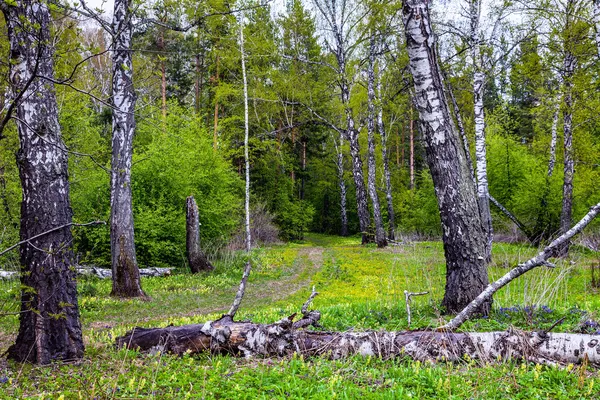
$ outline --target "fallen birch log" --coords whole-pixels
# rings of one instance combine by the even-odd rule
[[[112,271],[108,269],[93,267],[87,267],[77,266],[76,271],[79,276],[95,276],[101,279],[112,279]],[[159,277],[171,275],[173,268],[143,268],[139,270],[141,276],[152,277]],[[19,276],[19,272],[15,271],[6,271],[0,270],[0,279],[8,280],[9,279],[17,279]]]
[[[467,359],[477,360],[485,363],[518,360],[547,364],[573,364],[585,361],[600,368],[600,335],[535,332],[526,332],[517,330],[463,333],[424,331],[408,331],[326,332],[297,329],[304,325],[304,318],[294,323],[293,316],[272,324],[258,324],[251,322],[235,322],[228,314],[217,320],[200,324],[159,328],[137,328],[116,339],[116,346],[153,352],[159,351],[176,354],[208,352],[229,354],[248,357],[270,357],[285,356],[297,353],[309,356],[325,356],[338,359],[354,355],[373,356],[385,359],[401,357],[407,357],[424,362],[456,362]]]

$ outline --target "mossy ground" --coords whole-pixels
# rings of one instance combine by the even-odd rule
[[[358,357],[339,361],[324,358],[246,359],[208,355],[177,357],[159,354],[151,356],[112,348],[114,338],[134,326],[152,327],[195,323],[217,318],[229,307],[241,275],[244,258],[237,254],[228,254],[215,262],[217,271],[209,274],[193,275],[180,271],[171,277],[143,279],[142,286],[153,301],[117,300],[109,297],[111,282],[88,278],[79,282],[80,304],[86,347],[86,357],[82,362],[41,368],[0,361],[0,398],[207,398],[441,398],[583,398],[600,398],[600,375],[595,371],[577,366],[558,368],[516,363],[481,365],[469,360],[459,364],[426,365],[407,360],[382,360]],[[442,244],[437,242],[418,242],[382,249],[360,246],[358,237],[342,238],[312,234],[305,241],[255,250],[252,255],[254,267],[238,318],[262,322],[272,322],[298,311],[314,284],[320,293],[312,307],[322,311],[322,324],[326,330],[373,329],[403,330],[407,328],[403,291],[429,291],[428,295],[412,299],[413,329],[437,326],[445,317],[439,307],[444,285],[444,262]],[[523,329],[543,329],[564,316],[565,321],[554,330],[595,332],[600,310],[600,293],[591,286],[590,264],[598,261],[598,255],[575,248],[570,259],[558,261],[556,269],[538,269],[510,284],[495,296],[494,310],[489,318],[470,321],[462,328],[466,330],[498,330],[513,326]],[[492,279],[504,274],[508,268],[536,253],[536,249],[521,245],[495,244],[494,261],[489,270]],[[0,283],[0,306],[3,312],[15,311],[20,287],[17,282]],[[0,351],[4,351],[14,338],[18,325],[17,316],[0,316]]]

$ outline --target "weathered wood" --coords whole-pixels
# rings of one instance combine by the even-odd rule
[[[95,267],[76,266],[75,269],[78,276],[95,276],[101,279],[112,279],[112,273],[111,269],[107,269]],[[139,270],[141,276],[150,277],[158,277],[169,276],[172,274],[173,268],[159,268],[154,267],[150,268],[143,268]],[[0,270],[0,279],[6,280],[19,278],[20,274],[18,271],[8,271]]]
[[[193,196],[189,196],[187,199],[186,216],[186,244],[188,263],[192,273],[197,273],[201,271],[210,271],[214,270],[214,266],[210,263],[201,249],[200,244],[200,227],[198,206]]]
[[[556,364],[578,363],[587,358],[591,365],[600,366],[600,335],[534,332],[525,332],[516,330],[476,333],[459,333],[420,331],[402,331],[398,332],[378,331],[352,332],[333,332],[300,330],[296,328],[306,317],[294,324],[293,316],[272,324],[258,324],[251,322],[235,322],[230,316],[200,324],[161,328],[137,328],[116,339],[116,346],[145,351],[158,351],[176,354],[209,352],[214,353],[228,353],[233,355],[249,357],[257,356],[266,357],[286,356],[296,353],[311,356],[325,356],[338,359],[354,355],[373,356],[385,359],[407,357],[424,362],[458,362],[467,358],[484,362],[496,362],[514,360],[525,360],[539,363]]]

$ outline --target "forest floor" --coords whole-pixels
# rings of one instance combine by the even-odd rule
[[[209,274],[192,275],[182,270],[163,278],[143,278],[142,287],[152,298],[151,302],[110,298],[110,282],[90,277],[79,281],[79,299],[86,349],[85,360],[74,364],[33,367],[0,360],[0,398],[158,398],[227,398],[318,398],[479,398],[483,399],[530,398],[600,398],[600,373],[581,366],[551,367],[512,362],[496,365],[481,364],[471,360],[456,364],[426,365],[408,360],[384,360],[356,357],[345,360],[330,360],[326,358],[242,359],[224,355],[174,356],[159,354],[150,355],[113,348],[114,338],[135,326],[154,327],[195,323],[216,319],[229,308],[240,279],[244,260],[241,254],[229,253],[215,260],[216,270]],[[382,249],[361,245],[358,237],[342,238],[310,233],[303,242],[278,245],[252,250],[253,271],[237,318],[269,323],[298,312],[314,285],[319,293],[311,307],[321,311],[324,330],[407,330],[404,291],[429,291],[428,295],[414,298],[412,308],[413,329],[436,327],[446,318],[439,307],[444,287],[444,261],[442,245],[438,242],[411,242]],[[591,265],[599,262],[598,255],[575,247],[570,258],[558,261],[556,269],[537,269],[507,286],[495,296],[494,310],[488,318],[468,321],[463,330],[500,330],[512,327],[528,330],[547,328],[560,318],[566,318],[554,331],[600,332],[600,290],[591,287]],[[1,314],[14,311],[18,305],[19,283],[14,281],[0,282],[0,352],[4,352],[14,339],[18,326],[17,316]],[[523,245],[498,243],[494,247],[494,260],[488,271],[493,280],[511,267],[535,254],[536,249]]]

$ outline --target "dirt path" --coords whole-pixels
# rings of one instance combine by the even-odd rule
[[[308,289],[314,275],[323,265],[323,247],[308,247],[299,249],[293,264],[292,273],[275,280],[271,280],[255,282],[249,282],[246,291],[240,310],[249,310],[285,299],[304,289]],[[199,299],[199,307],[188,311],[169,313],[168,318],[188,317],[226,312],[230,306],[237,289],[237,285],[227,289],[216,291]],[[124,322],[107,318],[102,321],[95,321],[84,325],[84,329],[110,329]],[[165,320],[165,315],[154,315],[135,319],[135,324],[143,325],[161,322]],[[129,320],[125,322],[129,324],[133,321]]]

